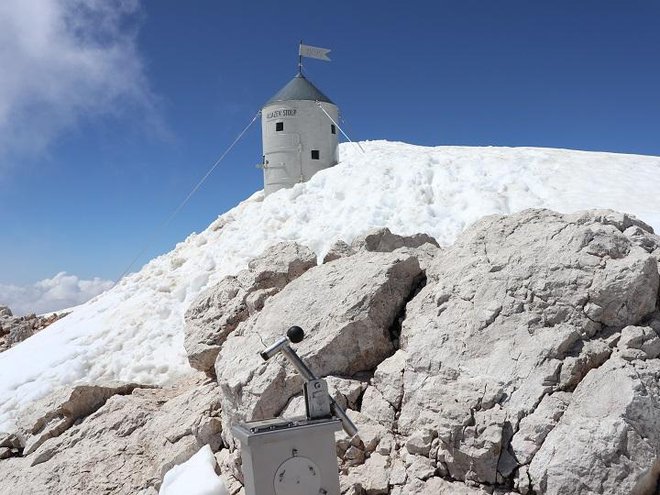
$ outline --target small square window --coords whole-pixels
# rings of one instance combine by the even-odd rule
[[[336,134],[336,128],[334,124],[331,124],[331,132],[332,134]]]
[[[320,159],[320,154],[319,150],[311,150],[311,159],[317,160]]]
[[[276,125],[276,131],[283,131],[284,127],[284,123],[282,122],[277,122]]]

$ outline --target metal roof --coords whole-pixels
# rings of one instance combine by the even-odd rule
[[[334,104],[330,99],[317,88],[300,73],[298,73],[295,77],[271,98],[266,103],[264,106],[277,102],[295,100],[307,100],[320,101]]]

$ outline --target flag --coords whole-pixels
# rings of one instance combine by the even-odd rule
[[[299,47],[299,56],[327,61],[331,61],[331,59],[326,55],[332,50],[323,48],[300,44]]]

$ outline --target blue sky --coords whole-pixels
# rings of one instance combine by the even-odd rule
[[[306,61],[306,74],[339,105],[353,139],[385,139],[427,145],[543,146],[660,155],[660,4],[656,1],[430,1],[409,2],[355,1],[320,2],[129,0],[8,0],[0,11],[0,66],[9,68],[0,75],[0,286],[24,287],[63,271],[83,279],[116,279],[139,251],[154,228],[168,216],[265,101],[295,74],[298,41],[332,49],[332,63]],[[193,231],[203,230],[215,217],[262,187],[261,171],[255,168],[261,157],[260,128],[256,124],[170,225],[160,233],[135,268],[171,248]]]

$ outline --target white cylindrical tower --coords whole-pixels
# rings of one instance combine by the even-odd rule
[[[262,127],[264,186],[266,195],[283,188],[288,188],[299,182],[307,181],[318,171],[337,164],[338,130],[333,122],[338,122],[338,107],[326,96],[300,73],[266,103],[262,109]]]

